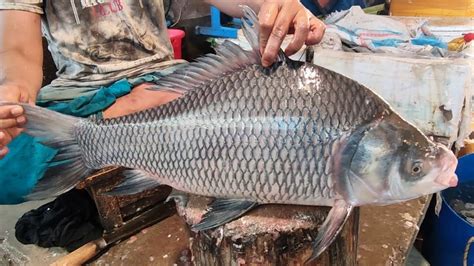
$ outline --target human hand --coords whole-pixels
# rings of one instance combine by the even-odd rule
[[[325,24],[317,18],[301,4],[299,0],[265,0],[262,4],[258,15],[260,24],[260,51],[262,55],[262,66],[269,66],[273,63],[278,54],[282,42],[288,33],[294,32],[294,37],[285,50],[286,55],[291,55],[297,52],[304,44],[309,45],[313,45],[320,42],[325,30]]]
[[[18,105],[10,105],[6,106],[0,106],[0,160],[8,153],[8,148],[6,147],[14,138],[20,134],[22,130],[22,126],[26,123],[26,118],[24,115],[24,111],[22,107]],[[24,92],[19,86],[13,85],[0,85],[0,101],[4,101],[16,103],[28,103],[30,99],[29,98],[28,93]]]
[[[24,115],[24,111],[22,107],[18,105],[9,105],[5,106],[0,106],[0,160],[8,153],[8,149],[7,145],[17,136],[21,133],[22,127],[26,122],[26,118]],[[30,100],[28,93],[24,92],[19,86],[13,85],[0,85],[0,101],[14,102],[23,103],[28,103]]]

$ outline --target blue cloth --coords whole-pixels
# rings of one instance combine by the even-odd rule
[[[399,39],[389,38],[390,39],[376,40],[372,40],[372,43],[374,46],[375,47],[387,46],[396,47],[402,43],[403,43],[403,41]]]
[[[340,11],[349,9],[352,6],[360,6],[361,8],[365,8],[366,4],[364,0],[330,0],[328,6],[327,6],[323,8],[316,2],[318,0],[301,0],[301,3],[311,12],[316,16],[325,15],[329,14],[336,11]]]
[[[0,204],[15,204],[23,202],[23,197],[29,193],[36,183],[39,177],[43,176],[49,161],[55,156],[56,150],[46,147],[33,138],[25,134],[22,134],[14,139],[8,146],[10,150],[6,157],[0,161],[0,186],[1,190],[0,197]]]
[[[34,138],[25,134],[21,134],[8,145],[10,151],[4,159],[0,160],[0,204],[16,204],[24,202],[24,196],[30,193],[39,179],[41,178],[48,167],[50,162],[56,154],[56,150],[45,146],[40,143]],[[96,114],[101,115],[101,112],[114,103],[116,99],[129,93],[133,87],[146,82],[156,83],[163,76],[172,72],[168,69],[165,71],[152,73],[131,79],[123,79],[116,82],[109,86],[98,88],[96,92],[87,96],[82,96],[67,102],[61,102],[37,103],[40,105],[56,111],[70,115],[81,117],[85,117]]]
[[[411,43],[415,45],[419,45],[423,46],[428,45],[435,47],[438,47],[443,49],[447,49],[448,47],[447,43],[437,38],[432,36],[427,36],[423,35],[416,38],[411,39]]]

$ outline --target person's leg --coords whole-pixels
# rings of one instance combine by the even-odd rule
[[[154,91],[146,89],[154,84],[148,83],[143,83],[133,88],[131,92],[124,96],[117,99],[115,103],[105,110],[104,109],[103,116],[105,118],[109,118],[121,116],[133,113],[158,106],[169,102],[181,96],[181,94],[174,92]]]

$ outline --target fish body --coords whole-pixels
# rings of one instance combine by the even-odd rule
[[[212,55],[208,55],[160,80],[155,89],[176,91],[183,94],[180,98],[165,105],[119,118],[103,120],[86,120],[23,104],[28,121],[24,132],[40,139],[46,145],[59,149],[52,165],[30,195],[30,199],[40,199],[58,195],[72,188],[96,169],[111,165],[117,165],[135,169],[126,172],[126,180],[115,189],[115,193],[134,193],[162,184],[170,185],[177,190],[216,198],[200,222],[192,227],[196,230],[211,229],[235,219],[260,204],[276,203],[333,206],[315,239],[312,259],[322,253],[333,241],[349,216],[353,207],[368,204],[390,204],[433,193],[457,184],[455,172],[457,161],[453,153],[443,146],[432,142],[419,130],[401,117],[380,97],[369,89],[354,81],[332,71],[311,64],[292,61],[283,55],[268,69],[260,65],[258,22],[256,14],[249,7],[244,7],[243,30],[253,50],[245,51],[231,42],[226,42]]]
[[[252,65],[219,78],[186,94],[181,98],[167,105],[128,116],[96,123],[86,121],[77,127],[76,135],[88,168],[99,169],[113,164],[143,170],[156,178],[162,183],[183,191],[207,196],[231,198],[242,198],[261,203],[278,203],[316,205],[331,205],[336,195],[333,172],[338,163],[335,158],[344,141],[360,128],[389,111],[385,103],[376,98],[360,85],[338,74],[313,65],[290,61],[276,63],[270,70],[257,65]]]

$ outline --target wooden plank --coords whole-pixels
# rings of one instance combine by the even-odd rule
[[[444,1],[422,0],[392,0],[390,4],[390,11],[391,15],[398,16],[426,16],[437,17],[441,16],[456,17],[474,17],[474,0],[458,0]]]

